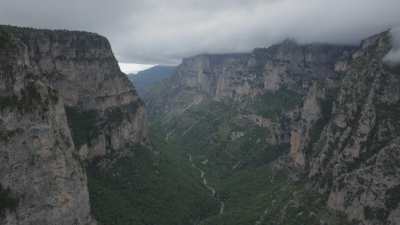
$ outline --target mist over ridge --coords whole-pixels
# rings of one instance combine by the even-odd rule
[[[339,0],[335,1],[311,0],[226,1],[196,0],[185,1],[181,0],[164,1],[158,0],[138,1],[120,0],[116,2],[112,2],[105,0],[70,1],[50,0],[37,1],[25,0],[5,0],[0,3],[0,20],[4,24],[8,24],[44,28],[51,28],[93,31],[106,36],[110,40],[118,61],[128,63],[157,64],[178,64],[182,58],[203,53],[215,53],[248,52],[257,47],[265,47],[279,42],[287,38],[295,38],[299,43],[320,42],[340,44],[357,44],[364,38],[400,25],[400,15],[398,11],[400,4],[399,0]]]

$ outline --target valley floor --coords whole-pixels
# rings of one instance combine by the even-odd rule
[[[203,225],[257,225],[280,224],[290,225],[305,224],[313,225],[323,222],[327,224],[345,224],[342,215],[329,210],[325,208],[326,197],[307,191],[302,183],[292,181],[289,179],[285,170],[277,170],[273,168],[271,164],[252,164],[240,163],[233,161],[228,166],[224,162],[227,158],[219,156],[213,158],[208,154],[218,154],[212,150],[216,151],[216,147],[201,149],[203,145],[195,143],[189,136],[179,136],[169,135],[167,141],[165,137],[170,131],[163,131],[163,129],[153,124],[152,130],[160,135],[157,140],[164,142],[161,146],[174,146],[167,149],[174,148],[173,157],[183,159],[187,162],[194,173],[198,183],[215,201],[214,210],[205,216],[194,222],[194,224]],[[196,132],[196,124],[191,128]],[[197,136],[196,139],[202,139]]]
[[[210,186],[208,183],[205,172],[200,168],[196,166],[194,162],[193,161],[192,156],[190,153],[188,156],[189,162],[190,162],[192,167],[200,172],[200,179],[201,179],[203,184],[210,192],[212,197],[216,198],[219,202],[220,206],[219,215],[222,215],[224,212],[225,205],[224,201],[220,200],[214,187]],[[205,160],[208,161],[208,159]]]

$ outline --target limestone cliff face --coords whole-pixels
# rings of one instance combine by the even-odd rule
[[[41,224],[48,225],[59,224],[63,225],[80,224],[84,225],[94,223],[90,214],[89,198],[86,183],[86,175],[81,165],[78,152],[75,148],[67,121],[63,99],[51,85],[48,77],[43,73],[35,68],[36,63],[33,58],[29,58],[29,49],[25,43],[13,34],[20,29],[12,30],[8,27],[0,27],[1,40],[0,63],[0,159],[0,183],[2,188],[11,190],[9,194],[17,203],[12,208],[1,208],[0,224],[14,225],[19,224]]]
[[[144,115],[144,108],[132,85],[120,70],[107,40],[96,34],[79,32],[39,30],[1,26],[0,31],[0,189],[10,190],[1,194],[13,204],[0,208],[0,224],[15,225],[35,224],[48,225],[83,225],[96,223],[91,216],[86,176],[83,161],[112,152],[122,156],[132,145],[147,143],[147,132]]]
[[[59,31],[55,32],[39,30],[19,31],[12,33],[26,48],[23,57],[35,73],[45,75],[52,87],[58,91],[65,103],[76,146],[84,157],[87,153],[90,158],[103,155],[110,151],[123,149],[130,145],[138,144],[146,142],[147,132],[144,116],[144,107],[133,86],[119,68],[108,42],[104,37],[94,34],[75,32]],[[73,122],[77,119],[91,123],[84,127],[80,126],[83,121]]]
[[[339,70],[344,70],[346,60],[350,57],[354,47],[323,44],[315,44],[301,45],[289,40],[264,49],[255,49],[252,53],[246,54],[202,55],[184,59],[174,75],[165,81],[146,99],[149,112],[152,117],[161,117],[165,124],[194,107],[209,102],[222,102],[227,101],[231,104],[237,104],[237,114],[234,124],[247,124],[267,130],[265,140],[268,145],[290,145],[290,155],[295,165],[304,168],[306,164],[305,148],[308,148],[315,135],[313,131],[325,125],[330,109],[332,95],[336,93],[338,82],[341,78]],[[241,132],[250,127],[243,126],[237,129]],[[170,127],[171,132],[177,129]],[[191,126],[185,128],[190,130]],[[343,65],[339,66],[340,61]]]
[[[256,49],[250,54],[201,55],[185,59],[182,64],[178,67],[175,75],[168,79],[147,100],[147,107],[152,117],[161,117],[165,124],[194,107],[212,101],[220,102],[233,101],[227,104],[237,104],[238,116],[231,124],[249,124],[236,129],[243,133],[251,127],[258,127],[264,129],[268,135],[263,137],[268,145],[290,145],[290,155],[294,164],[305,168],[306,160],[304,149],[309,147],[309,143],[313,141],[314,130],[322,126],[326,119],[323,115],[329,106],[330,95],[335,91],[340,75],[337,71],[337,63],[349,58],[354,47],[317,44],[300,45],[292,41],[288,40],[265,49]],[[172,125],[169,129],[173,134],[176,125]],[[188,125],[184,130],[190,130],[192,126]],[[236,135],[234,129],[232,136]]]
[[[202,55],[184,59],[182,64],[177,68],[176,74],[166,81],[161,89],[162,93],[155,93],[148,99],[149,110],[151,115],[167,112],[174,114],[180,114],[189,108],[206,100],[214,100],[233,99],[237,101],[261,95],[267,92],[274,92],[281,89],[288,89],[304,95],[315,80],[335,80],[338,74],[334,71],[335,63],[341,58],[351,53],[352,47],[317,44],[301,45],[291,41],[284,42],[265,49],[255,49],[252,53],[246,54]]]
[[[290,157],[295,166],[305,169],[306,165],[306,155],[310,148],[310,147],[317,139],[330,118],[332,107],[334,97],[336,93],[338,81],[333,82],[332,80],[325,80],[321,81],[314,81],[312,84],[303,100],[302,106],[298,109],[297,116],[291,116],[290,153]]]
[[[190,108],[207,100],[220,99],[226,97],[232,97],[239,93],[248,95],[250,90],[249,82],[256,77],[254,74],[242,77],[236,75],[243,74],[249,74],[248,68],[249,54],[232,54],[230,55],[201,55],[190,58],[184,59],[181,65],[177,67],[175,74],[164,82],[162,84],[159,90],[153,91],[146,100],[148,103],[148,110],[151,116],[163,114],[167,112],[172,115],[178,115],[184,112]],[[230,83],[235,82],[234,86]]]
[[[390,34],[386,32],[372,37],[364,41],[347,64],[344,77],[341,82],[337,97],[334,102],[332,114],[329,123],[322,129],[322,133],[309,152],[305,151],[309,177],[323,190],[329,193],[329,206],[335,209],[346,212],[349,217],[364,224],[400,224],[399,189],[400,185],[399,148],[399,116],[400,84],[399,73],[384,64],[382,60],[391,48]]]

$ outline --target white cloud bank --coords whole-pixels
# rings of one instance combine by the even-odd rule
[[[156,65],[142,64],[124,63],[119,63],[119,64],[121,71],[127,74],[136,74],[137,72],[145,70],[150,68]]]
[[[400,27],[396,27],[398,28],[395,28],[390,31],[392,44],[392,48],[391,50],[383,59],[385,63],[391,66],[396,66],[400,64]]]

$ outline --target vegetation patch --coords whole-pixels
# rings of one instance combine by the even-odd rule
[[[0,108],[2,111],[7,108],[14,108],[18,107],[19,103],[18,105],[19,100],[17,96],[13,95],[9,96],[0,96]]]
[[[225,202],[225,212],[221,215],[216,215],[205,220],[202,224],[213,225],[241,225],[254,224],[257,222],[261,225],[275,224],[290,225],[306,224],[313,225],[319,225],[323,220],[325,224],[348,224],[344,216],[336,212],[327,209],[326,204],[327,197],[310,190],[305,189],[303,183],[295,182],[291,181],[283,171],[274,171],[268,166],[262,166],[255,168],[249,168],[238,171],[229,176],[220,180],[218,189],[221,191],[221,197]]]
[[[19,128],[20,129],[10,130],[0,130],[0,140],[4,142],[9,142],[11,138],[12,138],[16,135],[23,132],[23,130]]]
[[[96,110],[84,111],[81,110],[77,107],[65,107],[68,123],[72,133],[72,136],[75,146],[79,148],[81,146],[85,144],[89,144],[94,137],[98,136],[99,131],[97,126],[97,122],[98,116]]]
[[[122,123],[124,118],[124,113],[120,107],[116,107],[108,109],[107,109],[105,113],[106,114],[107,122],[111,123],[112,124],[118,125]]]
[[[3,27],[1,27],[0,30],[0,49],[3,49],[15,47],[16,44],[15,39],[12,33]]]
[[[306,154],[311,154],[313,151],[315,155],[316,153],[313,148],[315,144],[319,141],[321,134],[328,123],[330,121],[332,112],[333,104],[333,100],[332,98],[328,98],[320,101],[321,113],[321,118],[320,118],[315,122],[310,130],[310,140],[307,147],[306,148]]]
[[[112,168],[100,169],[96,163],[91,164],[88,168],[88,181],[92,210],[97,220],[103,224],[126,225],[130,224],[141,225],[155,224],[160,225],[183,225],[192,224],[199,219],[210,215],[217,212],[217,204],[200,182],[198,172],[193,170],[186,160],[178,157],[173,152],[176,146],[164,147],[163,151],[156,161],[148,149],[138,146],[132,149],[133,154],[128,157],[122,158],[113,164]]]
[[[366,219],[371,220],[376,220],[382,222],[386,221],[389,214],[386,210],[382,208],[372,207],[367,206],[365,207],[364,208],[364,214],[366,218]]]
[[[397,185],[387,191],[385,195],[385,205],[388,209],[393,210],[397,208],[400,202],[400,185]]]
[[[16,197],[11,192],[9,188],[4,188],[1,184],[0,186],[0,216],[4,216],[6,210],[11,210],[11,211],[15,210],[18,204],[18,201]]]
[[[274,92],[270,91],[267,92],[262,95],[257,97],[252,101],[251,106],[256,109],[257,114],[267,118],[278,118],[282,113],[286,112],[291,109],[292,109],[301,104],[302,100],[302,96],[295,92],[287,89],[282,88]]]
[[[11,110],[16,110],[21,113],[30,112],[34,112],[32,111],[39,110],[45,112],[49,110],[51,104],[53,104],[58,101],[57,95],[54,91],[50,91],[49,96],[41,96],[41,94],[38,90],[38,87],[36,87],[34,82],[29,82],[25,88],[21,90],[21,96],[11,95],[4,96],[0,96],[0,110],[10,109]]]
[[[189,153],[193,154],[194,163],[206,173],[208,183],[217,189],[217,195],[225,204],[225,209],[223,214],[216,213],[201,220],[198,224],[207,225],[243,225],[254,224],[258,221],[262,224],[287,224],[291,225],[304,224],[319,224],[321,218],[328,224],[345,224],[342,216],[328,210],[325,205],[327,196],[320,195],[304,189],[304,184],[291,182],[285,173],[274,173],[269,164],[289,151],[289,146],[284,144],[280,145],[272,145],[265,139],[271,135],[269,130],[248,122],[238,121],[239,116],[243,113],[241,107],[231,103],[217,102],[210,102],[191,109],[166,126],[157,123],[157,130],[173,133],[168,142],[174,142],[177,149],[172,153],[182,157]],[[231,140],[230,133],[239,131],[244,133],[237,138]],[[285,106],[279,105],[274,112],[276,117]],[[267,108],[268,102],[258,102]]]

